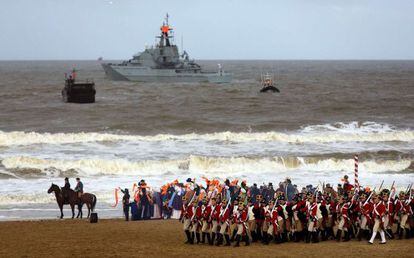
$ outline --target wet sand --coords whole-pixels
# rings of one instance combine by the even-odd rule
[[[272,244],[266,247],[261,244],[253,244],[249,247],[242,246],[238,248],[230,247],[219,247],[203,245],[185,245],[182,230],[182,224],[175,220],[165,221],[151,221],[125,222],[121,220],[100,220],[98,224],[91,224],[86,221],[74,220],[63,220],[0,222],[0,257],[67,257],[71,256],[82,257],[106,257],[110,256],[137,257],[183,257],[187,256],[208,257],[331,257],[413,257],[414,249],[414,239],[408,240],[391,240],[385,245],[369,245],[365,242],[352,241],[347,243],[338,243],[333,241],[323,242],[318,244],[290,243],[279,245]]]

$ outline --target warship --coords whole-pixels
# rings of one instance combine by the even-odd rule
[[[69,78],[65,72],[65,86],[62,90],[62,98],[64,102],[79,103],[95,103],[95,96],[96,92],[95,87],[95,83],[91,81],[87,80],[84,82],[77,82],[76,77],[76,72],[77,71],[73,70]]]
[[[122,80],[144,82],[199,82],[222,83],[229,83],[232,79],[232,75],[223,71],[222,66],[218,63],[218,70],[211,72],[204,71],[199,64],[189,58],[188,52],[184,51],[180,56],[178,48],[173,42],[174,34],[173,29],[168,23],[168,13],[160,29],[161,31],[158,44],[144,50],[144,51],[134,55],[132,59],[118,63],[103,63],[101,64],[107,76],[113,80]]]

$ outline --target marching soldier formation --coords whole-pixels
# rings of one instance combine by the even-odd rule
[[[348,177],[344,176],[343,184],[339,184],[336,190],[328,184],[320,184],[315,188],[310,185],[299,190],[289,179],[280,183],[276,191],[271,183],[259,187],[255,184],[248,188],[244,180],[239,186],[237,179],[231,183],[228,179],[223,183],[213,180],[206,180],[206,186],[197,185],[191,178],[187,180],[186,191],[182,198],[183,203],[180,220],[183,224],[187,244],[204,244],[220,246],[240,246],[240,241],[247,246],[254,242],[265,244],[280,244],[291,241],[296,242],[316,243],[329,240],[342,241],[349,241],[353,238],[360,242],[364,239],[370,244],[374,243],[379,236],[379,244],[385,244],[388,239],[401,239],[414,237],[414,220],[413,215],[414,205],[412,184],[398,194],[394,184],[389,188],[383,188],[383,182],[378,189],[356,187],[348,182]]]

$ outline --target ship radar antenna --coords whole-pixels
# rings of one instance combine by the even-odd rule
[[[169,25],[168,18],[169,20],[169,15],[170,14],[166,13],[166,18],[165,19],[166,25]]]

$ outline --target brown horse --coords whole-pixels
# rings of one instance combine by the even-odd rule
[[[82,198],[78,198],[77,193],[70,189],[67,194],[67,198],[65,201],[62,189],[58,186],[52,183],[52,184],[48,191],[47,191],[49,194],[53,192],[55,193],[56,200],[60,210],[61,214],[60,218],[62,219],[63,217],[63,205],[69,204],[71,206],[72,214],[72,219],[74,218],[75,214],[74,209],[75,205],[78,205],[78,211],[77,218],[82,218],[82,208],[83,204],[86,204],[88,208],[88,219],[92,210],[92,213],[94,209],[96,204],[96,196],[92,194],[86,193],[85,193],[80,197]]]

